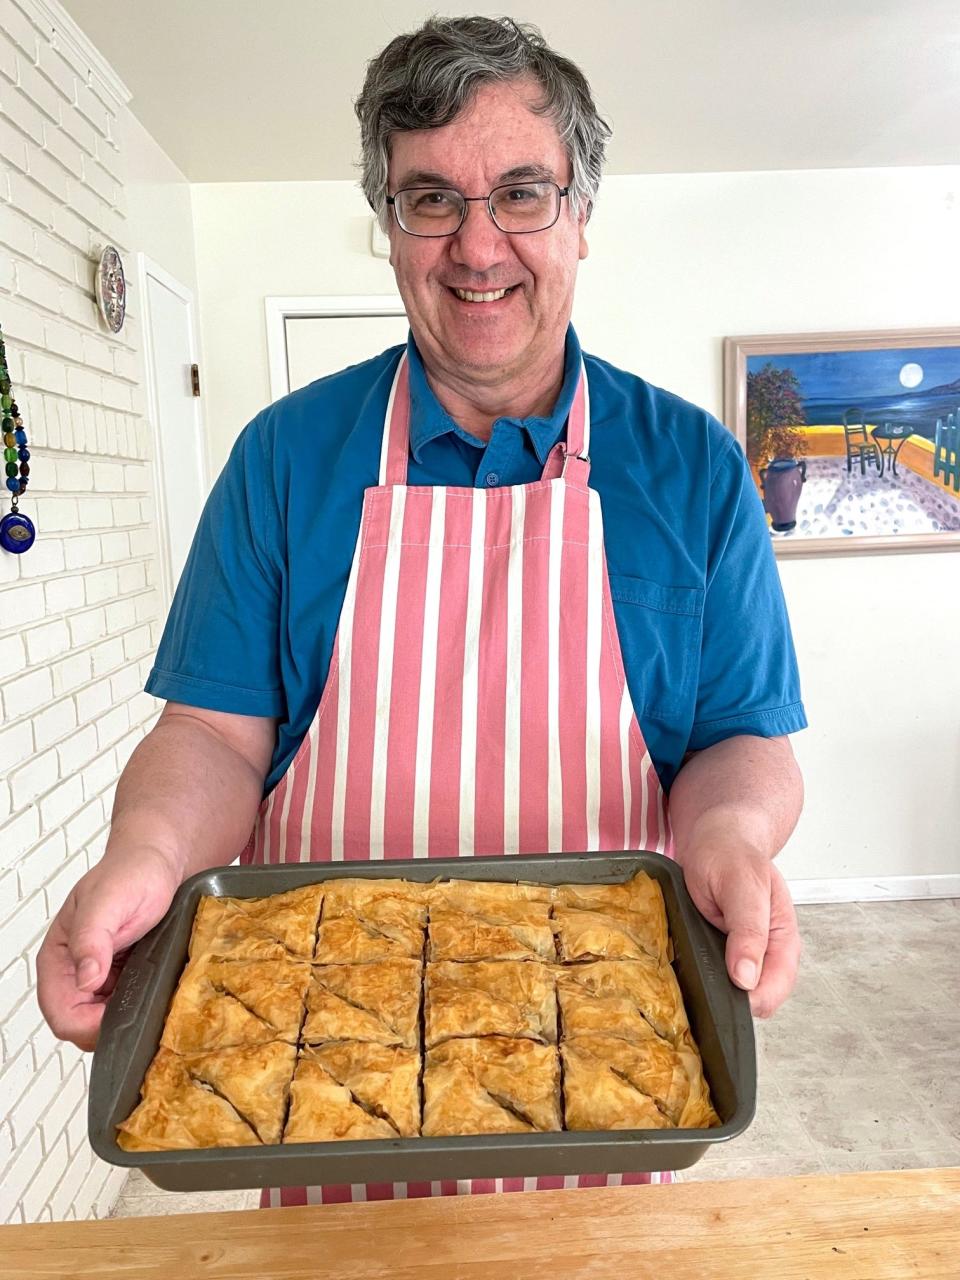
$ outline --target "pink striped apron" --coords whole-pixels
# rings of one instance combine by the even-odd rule
[[[644,848],[669,853],[671,842],[665,800],[627,688],[605,560],[599,495],[589,488],[589,398],[584,368],[569,416],[566,443],[554,446],[538,483],[488,489],[406,485],[409,450],[408,367],[404,354],[395,375],[385,418],[378,486],[365,490],[359,534],[327,679],[315,717],[289,768],[262,805],[243,862],[358,861]],[[668,1174],[616,1174],[267,1189],[262,1204],[285,1205],[666,1181]]]

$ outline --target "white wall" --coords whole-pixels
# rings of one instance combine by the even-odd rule
[[[957,322],[960,270],[960,167],[621,177],[605,181],[590,232],[591,255],[582,266],[574,318],[585,347],[722,414],[722,336],[747,333],[943,326]],[[960,584],[960,554],[950,553],[779,562],[796,636],[811,730],[793,739],[807,779],[807,810],[780,863],[791,880],[947,875],[960,872],[954,815],[960,810],[959,671],[953,637]],[[353,183],[200,184],[193,188],[203,342],[207,365],[207,414],[214,470],[220,468],[239,429],[270,399],[264,335],[263,296],[386,293],[394,288],[389,264],[369,255],[367,206]]]
[[[21,509],[37,523],[37,543],[21,557],[0,551],[0,1160],[0,1223],[107,1215],[125,1175],[95,1158],[86,1139],[89,1056],[56,1040],[42,1021],[34,990],[39,942],[74,882],[103,855],[116,780],[130,754],[153,722],[159,703],[141,691],[159,637],[160,613],[150,434],[145,420],[140,329],[133,253],[141,248],[191,285],[193,254],[188,185],[129,115],[108,69],[70,36],[70,23],[52,25],[30,0],[0,0],[0,314],[13,386],[30,442],[32,476]],[[93,295],[94,265],[104,242],[117,245],[128,267],[128,318],[119,336],[111,334],[99,317]],[[128,159],[139,183],[125,203],[124,175]]]

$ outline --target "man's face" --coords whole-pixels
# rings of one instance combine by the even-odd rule
[[[570,316],[578,261],[587,255],[583,215],[577,222],[565,196],[556,225],[531,234],[510,235],[496,228],[484,203],[471,203],[460,231],[451,237],[423,238],[407,235],[391,217],[390,258],[413,333],[428,370],[487,386],[535,370],[561,353]],[[397,133],[392,139],[388,193],[411,185],[451,186],[467,196],[485,195],[498,185],[522,177],[514,170],[534,170],[522,176],[550,179],[563,189],[571,179],[570,164],[553,122],[529,109],[540,93],[536,84],[523,80],[482,86],[469,106],[452,122],[440,128]],[[511,290],[497,301],[465,302],[455,291],[494,292],[504,288]]]

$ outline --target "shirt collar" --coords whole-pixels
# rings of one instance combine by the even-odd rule
[[[438,400],[429,383],[411,331],[408,338],[407,351],[409,368],[410,420],[410,450],[416,462],[420,463],[422,450],[432,440],[451,432],[478,448],[485,448],[485,443],[459,426]],[[550,415],[546,417],[535,416],[522,419],[502,417],[495,421],[516,424],[528,433],[540,463],[545,464],[548,453],[559,438],[565,425],[577,388],[581,365],[581,348],[573,327],[569,324],[565,341],[564,376],[559,395]]]

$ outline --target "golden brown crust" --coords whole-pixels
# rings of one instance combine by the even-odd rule
[[[261,1141],[266,1144],[278,1144],[280,1140],[297,1053],[295,1045],[274,1040],[264,1045],[235,1047],[208,1054],[191,1055],[183,1059],[185,1067],[195,1080],[208,1084],[231,1104],[243,1119],[254,1128]]]
[[[335,965],[315,966],[307,996],[306,1016],[301,1035],[305,1043],[328,1041],[364,1041],[415,1048],[418,1044],[421,967],[419,961],[400,958],[361,965]]]
[[[347,1088],[340,1084],[309,1051],[305,1051],[298,1060],[291,1087],[291,1105],[282,1140],[284,1144],[290,1143],[385,1138],[396,1138],[397,1132],[390,1123],[364,1109]]]
[[[419,1091],[420,1057],[418,1050],[370,1043],[342,1042],[320,1045],[303,1051],[304,1055],[319,1063],[336,1082],[349,1090],[356,1102],[370,1113],[388,1122],[400,1137],[414,1137],[420,1134],[420,1108]]]
[[[282,958],[292,956],[309,959],[312,955],[324,889],[322,882],[291,891],[259,898],[202,897],[196,914],[189,949],[191,960],[205,953],[243,955],[247,958]],[[283,949],[274,956],[268,954],[270,938]]]
[[[257,1134],[230,1103],[193,1077],[181,1057],[161,1047],[147,1072],[141,1091],[142,1100],[127,1120],[118,1126],[117,1144],[124,1150],[138,1151],[188,1149],[210,1147],[261,1145]]]
[[[557,1036],[556,1001],[553,974],[550,967],[533,961],[482,961],[471,963],[437,962],[426,967],[424,1006],[426,1045],[431,1046],[449,1038],[494,1035],[527,1038],[555,1044]]]
[[[690,1097],[690,1082],[682,1056],[665,1041],[657,1037],[634,1044],[616,1036],[586,1035],[562,1043],[567,1127],[572,1128],[617,1129],[639,1127],[677,1127]],[[652,1102],[665,1123],[659,1123],[649,1108],[648,1101]],[[639,1116],[646,1116],[651,1123],[638,1126],[632,1122]],[[640,1097],[635,1098],[625,1091],[624,1086]]]
[[[666,963],[670,958],[666,913],[662,891],[657,881],[641,871],[627,881],[615,884],[563,885],[555,887],[553,895],[555,921],[566,921],[566,937],[562,931],[558,935],[558,947],[562,959],[571,960],[590,958],[634,958],[647,953]],[[571,913],[595,913],[606,918],[605,926],[576,914]],[[604,941],[602,927],[609,928],[614,936]]]
[[[628,1040],[644,1040],[658,1034],[677,1046],[682,1034],[689,1030],[680,990],[672,967],[659,963],[650,956],[639,959],[610,961],[602,960],[560,967],[556,970],[557,990],[564,1036],[568,1038],[596,1032],[612,1034]]]
[[[304,962],[287,960],[246,961],[202,957],[187,968],[174,995],[160,1042],[167,1048],[180,1053],[201,1053],[236,1045],[262,1044],[272,1040],[297,1041],[310,977],[310,966]]]
[[[533,902],[515,902],[502,914],[496,906],[470,911],[444,906],[430,907],[428,959],[436,961],[523,960],[554,960],[556,955],[548,904]]]
[[[431,909],[452,908],[469,912],[490,913],[507,918],[524,919],[529,904],[538,903],[549,907],[552,895],[551,886],[522,883],[477,881],[456,879],[432,884],[429,888],[429,901]]]
[[[506,1132],[555,1131],[561,1129],[559,1061],[556,1048],[526,1039],[491,1037],[483,1039],[462,1039],[446,1041],[427,1052],[424,1075],[424,1136]]]
[[[314,961],[321,964],[361,964],[398,958],[421,959],[424,947],[424,928],[400,923],[380,923],[348,914],[320,922]]]
[[[423,928],[426,922],[429,885],[398,879],[350,879],[326,880],[323,913],[324,921],[348,914],[382,926],[398,925],[410,928]]]

